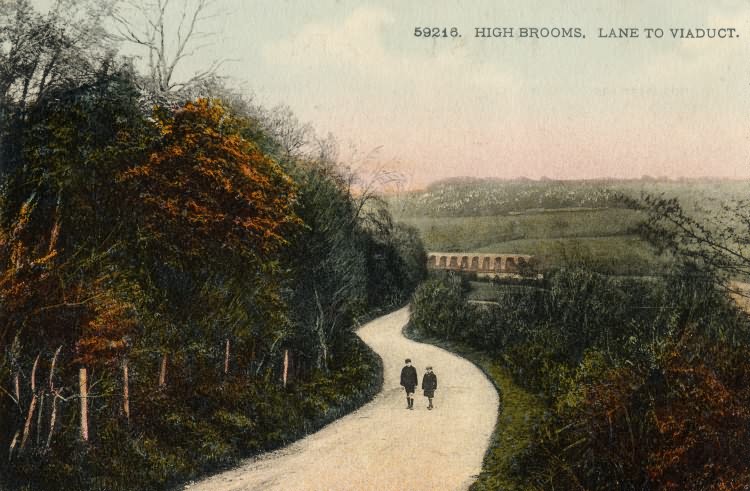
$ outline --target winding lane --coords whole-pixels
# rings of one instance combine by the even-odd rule
[[[250,459],[236,468],[216,475],[185,487],[191,491],[228,491],[269,490],[301,491],[312,490],[366,490],[379,491],[458,490],[467,489],[481,469],[481,463],[493,430],[499,403],[497,392],[481,371],[469,362],[442,349],[406,339],[401,333],[409,317],[408,307],[369,322],[356,332],[383,360],[385,381],[382,391],[368,404],[311,435],[283,449]],[[434,400],[435,410],[429,411],[419,388],[415,398],[415,411],[406,410],[405,396],[399,385],[400,370],[406,357],[412,358],[421,382],[425,366],[431,365],[438,377],[438,389]]]

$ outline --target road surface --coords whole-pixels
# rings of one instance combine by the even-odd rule
[[[385,380],[383,390],[368,404],[311,435],[283,449],[251,459],[236,468],[189,485],[185,489],[192,491],[286,490],[291,491],[316,490],[370,490],[377,491],[460,490],[468,488],[478,473],[496,421],[499,398],[493,386],[480,370],[469,362],[442,349],[406,339],[401,332],[408,319],[408,309],[404,308],[365,325],[356,332],[383,359]],[[415,410],[407,410],[405,397],[399,385],[399,373],[406,357],[411,358],[421,380],[425,366],[431,365],[439,380],[433,410],[429,412],[420,389],[415,394]]]

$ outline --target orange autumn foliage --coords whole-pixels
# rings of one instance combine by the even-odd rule
[[[0,260],[3,270],[0,276],[0,299],[3,307],[0,311],[0,345],[4,345],[23,330],[24,326],[33,326],[37,324],[45,324],[46,314],[49,305],[61,303],[60,286],[53,275],[58,255],[56,248],[57,228],[56,223],[49,238],[35,236],[31,226],[32,204],[28,201],[22,205],[15,222],[9,233],[0,235]]]
[[[606,368],[593,383],[585,384],[581,389],[583,396],[580,405],[572,407],[565,433],[567,438],[562,445],[571,461],[582,467],[585,459],[595,459],[598,471],[606,469],[613,473],[609,477],[660,491],[738,491],[750,488],[750,393],[746,380],[750,379],[750,349],[738,347],[697,334],[693,328],[688,328],[679,340],[673,342],[660,359],[657,365],[646,370],[628,365]]]
[[[0,312],[3,328],[0,332],[4,344],[20,334],[31,345],[52,347],[74,341],[77,353],[76,362],[86,365],[110,364],[128,348],[128,335],[136,328],[131,306],[115,298],[103,277],[92,280],[66,278],[65,271],[76,268],[73,264],[64,262],[58,250],[58,239],[61,227],[59,221],[54,220],[50,231],[41,235],[34,235],[32,221],[33,205],[27,201],[20,209],[16,220],[8,235],[0,234],[0,260],[4,268],[0,278],[0,299],[3,307]]]
[[[137,324],[133,312],[132,306],[116,298],[108,291],[102,291],[96,297],[90,310],[90,314],[83,327],[81,337],[76,344],[77,357],[76,361],[86,366],[103,365],[111,365],[121,358],[126,352],[130,345],[130,335],[134,333]]]
[[[181,253],[203,254],[211,244],[241,252],[249,251],[262,256],[270,255],[285,243],[284,228],[296,222],[292,209],[294,197],[293,183],[277,164],[267,157],[253,144],[240,136],[238,126],[241,122],[230,116],[219,101],[201,99],[189,103],[172,114],[156,111],[156,123],[162,139],[147,161],[129,170],[122,176],[124,181],[132,184],[137,201],[133,204],[142,210],[142,217],[149,231],[155,238],[178,247]]]
[[[637,405],[637,391],[643,386],[644,380],[643,376],[629,367],[620,367],[607,370],[596,383],[585,385],[583,389],[585,403],[579,409],[578,420],[585,423],[579,429],[578,437],[589,439],[590,453],[605,461],[617,462],[625,474],[635,476],[639,474],[644,459],[643,442],[645,428],[639,423],[640,417]]]
[[[747,389],[747,378],[750,373],[747,364],[747,358],[741,357],[734,359],[721,343],[715,343],[699,356],[689,355],[691,350],[680,347],[669,353],[664,371],[668,394],[654,409],[653,418],[659,436],[657,445],[650,453],[648,471],[652,480],[665,490],[725,491],[747,489],[750,485],[750,406],[750,394]]]

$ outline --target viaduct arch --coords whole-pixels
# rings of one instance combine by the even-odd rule
[[[518,273],[522,267],[532,261],[533,256],[529,255],[505,253],[486,253],[452,252],[448,253],[438,252],[428,252],[428,259],[427,263],[428,269],[437,269],[483,273]]]

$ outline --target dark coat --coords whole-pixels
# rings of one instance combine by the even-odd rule
[[[412,366],[404,366],[401,372],[401,377],[400,384],[407,389],[410,389],[411,392],[418,384],[418,380],[416,368]]]
[[[430,372],[424,374],[422,382],[422,386],[424,391],[424,395],[427,397],[434,397],[434,392],[437,388],[437,378],[435,374]]]

